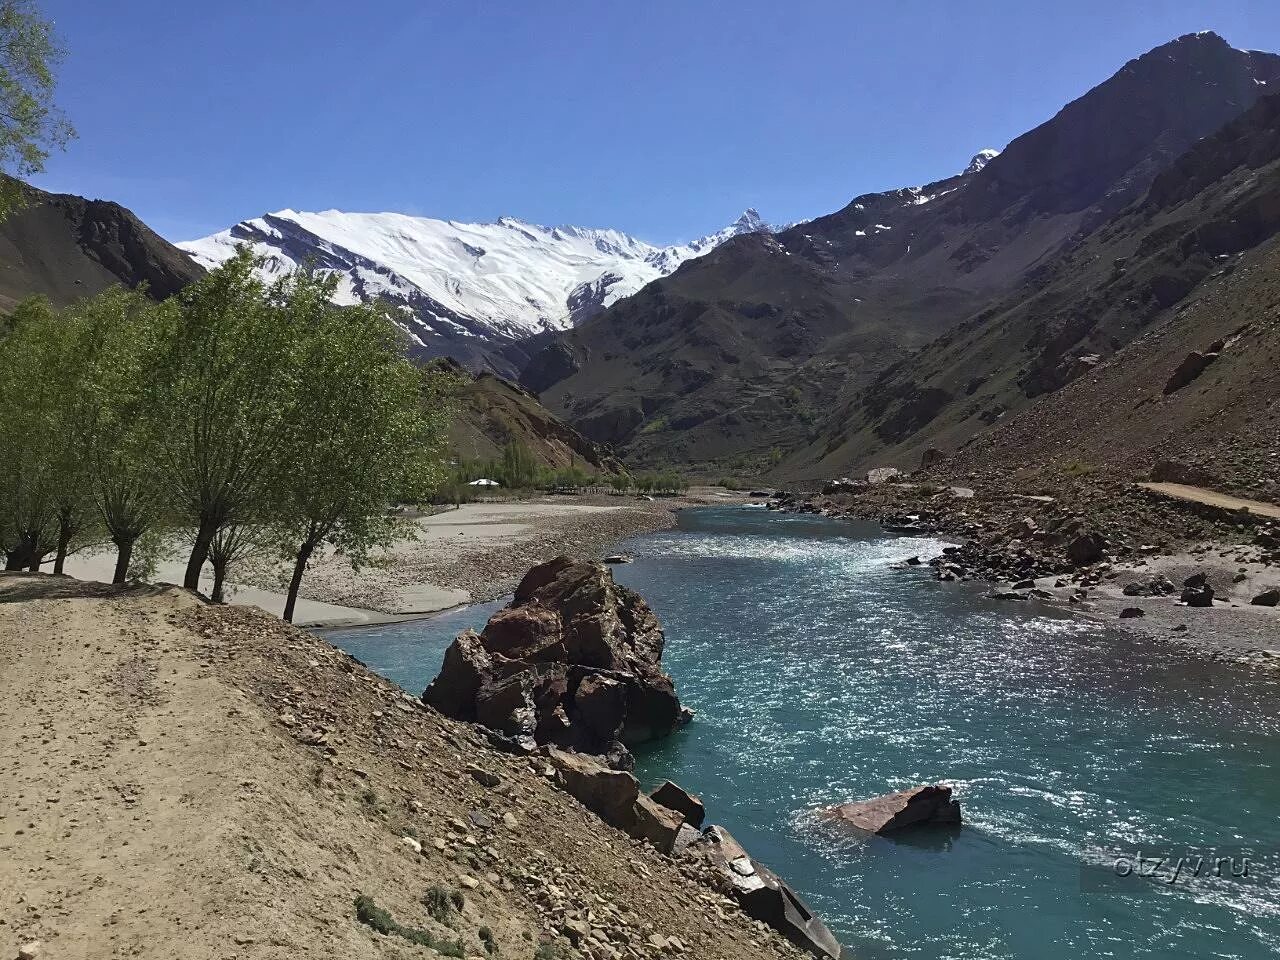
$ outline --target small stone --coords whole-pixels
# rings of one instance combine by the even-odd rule
[[[36,960],[40,953],[42,945],[40,941],[32,941],[20,946],[17,955],[17,960]]]
[[[1145,612],[1142,608],[1136,607],[1128,607],[1123,609],[1122,609],[1119,615],[1121,619],[1140,618],[1145,616]]]
[[[415,854],[422,854],[422,844],[416,838],[409,836],[403,836],[401,839],[402,844],[411,849]]]
[[[508,811],[503,813],[502,818],[503,825],[508,829],[514,830],[518,828],[519,822],[515,815]]]
[[[471,775],[474,779],[482,785],[489,788],[496,788],[501,782],[501,778],[495,774],[482,768],[473,765],[467,767],[467,773]]]
[[[460,878],[459,883],[461,886],[469,890],[475,890],[479,885],[479,881],[473,877],[465,875]]]

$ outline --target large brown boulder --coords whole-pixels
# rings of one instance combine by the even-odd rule
[[[530,749],[543,743],[616,758],[625,765],[628,746],[667,735],[689,719],[660,663],[665,637],[656,616],[639,595],[616,584],[605,565],[560,557],[531,569],[520,582],[510,605],[494,614],[480,633],[464,632],[448,649],[441,672],[425,690],[422,700],[452,717],[480,722]]]
[[[850,823],[860,829],[871,833],[882,834],[914,826],[948,824],[958,824],[961,820],[959,802],[951,797],[951,787],[936,785],[927,785],[874,798],[867,801],[842,804],[824,811],[829,817]]]

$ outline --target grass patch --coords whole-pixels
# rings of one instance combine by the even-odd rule
[[[452,918],[455,913],[459,913],[464,909],[465,901],[462,893],[456,890],[450,891],[438,886],[431,886],[422,897],[422,902],[429,915],[438,922],[447,925],[452,925]]]
[[[427,931],[402,925],[396,921],[388,911],[378,906],[371,897],[361,894],[354,899],[356,919],[374,930],[385,935],[397,936],[414,944],[432,949],[446,957],[461,958],[465,957],[465,951],[460,941],[450,941],[438,940]]]

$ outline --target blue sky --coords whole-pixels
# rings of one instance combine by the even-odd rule
[[[41,0],[69,49],[58,97],[81,136],[36,182],[47,189],[118,200],[170,239],[190,239],[277,208],[387,210],[462,220],[490,220],[506,214],[537,222],[617,227],[654,242],[685,240],[721,227],[750,205],[775,222],[832,212],[859,193],[925,182],[957,172],[980,147],[1000,147],[1143,52],[1180,34],[1213,28],[1237,47],[1280,50],[1280,3],[1183,0],[1022,0],[1018,2],[806,2],[802,0],[578,0],[419,0],[279,0],[206,4],[151,0]]]

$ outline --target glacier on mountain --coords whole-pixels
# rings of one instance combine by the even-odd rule
[[[739,234],[772,230],[752,208],[725,229],[685,244],[657,247],[617,230],[566,226],[546,227],[506,216],[492,223],[464,223],[389,213],[304,212],[284,210],[247,220],[211,236],[177,244],[203,266],[211,268],[231,257],[239,244],[249,244],[265,261],[260,273],[269,280],[308,264],[340,275],[339,302],[350,303],[382,298],[403,308],[405,330],[416,343],[426,347],[428,339],[468,337],[516,341],[543,331],[566,329]]]

